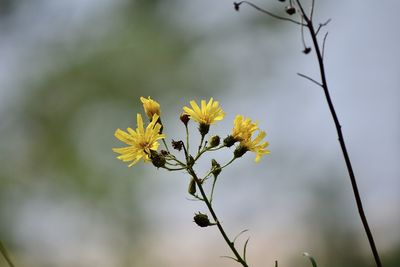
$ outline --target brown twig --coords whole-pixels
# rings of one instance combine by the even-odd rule
[[[312,3],[310,16],[308,16],[299,0],[295,0],[300,10],[302,18],[305,22],[305,24],[285,18],[285,20],[289,20],[303,27],[307,27],[309,30],[317,57],[319,68],[320,70],[321,82],[318,82],[311,78],[303,74],[298,73],[298,75],[309,80],[322,87],[336,128],[340,145],[348,172],[354,195],[360,218],[366,233],[377,267],[382,267],[381,261],[375,243],[373,236],[368,224],[363,207],[355,176],[345,143],[340,123],[333,104],[328,87],[325,70],[324,59],[325,42],[328,34],[325,34],[323,41],[322,53],[318,42],[317,35],[322,27],[326,26],[332,19],[328,19],[325,23],[320,24],[316,31],[312,19],[314,11],[315,0],[313,0]],[[273,17],[277,16],[261,9],[253,3],[247,1],[243,1],[254,8]]]
[[[303,17],[306,23],[306,26],[309,30],[316,53],[320,70],[321,82],[324,93],[337,131],[339,141],[345,161],[348,172],[350,179],[353,191],[359,214],[367,236],[377,267],[382,267],[381,261],[375,243],[372,233],[369,227],[367,219],[365,215],[355,176],[350,159],[346,146],[338,117],[335,110],[330,94],[326,78],[325,68],[323,59],[323,55],[321,52],[317,38],[317,33],[314,28],[313,22],[312,21],[305,12],[299,0],[295,0],[301,11]],[[330,21],[328,21],[324,24],[326,24]],[[324,40],[326,40],[326,34]],[[319,29],[322,27],[320,25]]]

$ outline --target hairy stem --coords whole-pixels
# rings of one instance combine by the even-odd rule
[[[332,101],[330,95],[326,78],[325,69],[323,58],[319,45],[316,32],[312,21],[307,15],[304,10],[299,0],[296,1],[302,13],[302,15],[306,23],[306,26],[309,30],[316,53],[318,61],[320,71],[321,81],[321,85],[325,94],[326,99],[336,128],[341,149],[343,154],[350,179],[353,191],[359,214],[367,236],[377,267],[382,267],[379,255],[376,247],[375,242],[368,224],[364,211],[355,176],[349,156],[347,150],[340,124]]]

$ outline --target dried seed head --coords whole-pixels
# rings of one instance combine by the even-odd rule
[[[203,227],[207,227],[213,225],[210,221],[207,215],[199,212],[200,213],[195,214],[194,219],[194,221],[198,226]]]
[[[285,9],[286,13],[290,15],[292,15],[296,13],[296,9],[292,6],[286,6]]]

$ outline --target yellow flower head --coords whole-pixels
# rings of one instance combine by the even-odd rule
[[[234,120],[234,126],[232,131],[232,135],[235,141],[239,141],[240,143],[239,147],[236,150],[236,156],[241,157],[246,151],[250,151],[256,153],[256,157],[255,161],[258,163],[262,156],[271,152],[265,148],[268,146],[268,142],[262,142],[266,135],[266,132],[259,130],[257,123],[253,122],[248,118],[245,119],[243,115],[237,115]],[[251,141],[252,136],[257,130],[260,133]]]
[[[232,135],[235,139],[237,141],[247,140],[251,138],[252,134],[257,130],[258,130],[258,126],[256,122],[252,122],[251,119],[247,118],[246,119],[241,115],[237,115],[234,120],[234,127],[232,130]]]
[[[156,151],[159,146],[158,140],[166,137],[164,134],[160,134],[160,130],[162,126],[157,122],[159,115],[155,114],[152,119],[148,126],[144,130],[143,122],[141,114],[137,114],[137,129],[135,130],[127,127],[127,132],[117,129],[115,132],[115,137],[128,145],[127,147],[119,148],[113,148],[113,151],[120,154],[117,158],[125,162],[133,161],[129,164],[129,168],[136,163],[141,159],[145,162],[151,161],[150,157],[151,151]]]
[[[215,122],[223,119],[225,114],[220,106],[218,101],[213,101],[212,97],[206,105],[206,100],[201,100],[201,109],[194,100],[190,101],[190,106],[191,104],[192,109],[187,107],[183,107],[184,112],[190,116],[190,118],[196,121],[201,124],[209,125],[215,123]]]
[[[140,99],[143,104],[143,107],[145,112],[147,116],[151,119],[153,118],[154,114],[160,115],[160,107],[159,103],[151,99],[149,95],[148,99],[141,97]]]
[[[264,139],[266,135],[266,132],[262,131],[260,131],[256,138],[252,141],[251,138],[244,140],[240,142],[240,145],[244,147],[248,150],[252,152],[256,153],[256,155],[255,162],[259,162],[262,156],[263,156],[270,153],[271,152],[265,148],[270,144],[267,142],[262,142],[262,139]]]

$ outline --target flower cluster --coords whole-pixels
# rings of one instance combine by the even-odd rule
[[[241,115],[236,116],[231,134],[226,137],[220,146],[220,137],[215,135],[210,138],[208,144],[203,142],[204,136],[208,134],[211,125],[223,119],[225,115],[218,101],[211,98],[208,102],[201,100],[200,107],[193,99],[190,103],[191,108],[184,106],[181,118],[182,122],[188,127],[188,122],[192,120],[198,123],[201,136],[201,142],[196,156],[194,157],[190,154],[188,142],[185,147],[184,141],[172,141],[172,147],[180,151],[184,146],[185,150],[185,155],[188,160],[191,157],[196,160],[205,152],[233,146],[235,143],[239,143],[234,152],[234,159],[239,158],[248,151],[254,152],[256,155],[255,161],[258,162],[264,154],[269,154],[269,150],[267,150],[268,142],[263,141],[267,133],[260,130],[257,123]],[[172,156],[164,139],[166,136],[162,132],[163,126],[160,117],[161,113],[159,103],[149,97],[147,98],[141,97],[140,99],[143,104],[144,111],[150,121],[145,128],[141,114],[137,114],[137,126],[136,131],[128,127],[126,132],[118,128],[115,132],[115,137],[129,146],[118,148],[112,150],[120,155],[116,158],[126,162],[130,162],[129,166],[133,165],[142,159],[145,162],[153,162],[161,157],[166,158],[161,162],[166,163],[170,160],[175,161],[174,165],[181,165],[174,155]],[[165,150],[158,151],[160,139],[164,142]],[[158,167],[165,167],[161,164],[154,164]]]
[[[249,151],[256,154],[255,162],[259,162],[260,158],[270,152],[266,149],[269,143],[263,140],[267,134],[260,130],[257,123],[241,115],[235,117],[231,133],[223,140],[217,135],[211,135],[206,141],[205,137],[209,132],[211,125],[223,119],[225,114],[218,102],[212,98],[207,101],[202,99],[199,106],[194,100],[190,101],[190,107],[184,106],[180,119],[185,126],[186,134],[186,140],[172,140],[170,149],[165,140],[166,136],[163,132],[163,125],[160,117],[161,113],[159,103],[150,98],[140,97],[144,110],[150,122],[145,127],[141,114],[137,114],[137,126],[136,130],[129,128],[125,131],[119,129],[115,130],[115,137],[128,146],[120,148],[114,148],[113,151],[120,154],[117,158],[125,162],[129,162],[129,167],[141,160],[152,163],[155,167],[173,171],[186,171],[190,178],[188,188],[188,192],[195,200],[204,201],[212,217],[204,213],[199,212],[194,215],[193,220],[200,227],[208,227],[216,225],[234,253],[237,261],[243,263],[246,267],[245,257],[247,241],[243,249],[243,256],[235,249],[235,238],[232,242],[227,236],[212,206],[214,191],[218,177],[225,168]],[[231,147],[236,144],[232,159],[224,164],[219,164],[216,159],[211,159],[211,165],[206,174],[199,176],[194,169],[194,165],[204,154]],[[188,125],[190,121],[197,122],[201,138],[198,147],[193,148],[190,144]],[[206,192],[204,185],[209,179],[213,181],[209,192]],[[159,150],[160,142],[163,141],[164,149]],[[171,153],[173,148],[180,156]]]

